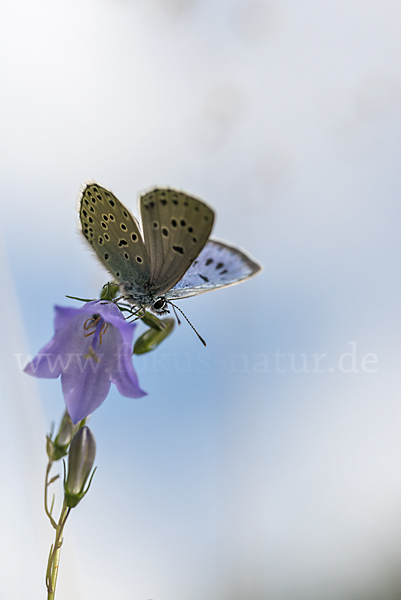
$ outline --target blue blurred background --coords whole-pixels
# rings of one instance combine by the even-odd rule
[[[95,298],[108,277],[90,253],[77,227],[76,200],[81,183],[92,178],[111,190],[135,213],[137,193],[154,185],[169,185],[201,197],[217,210],[214,236],[241,246],[264,265],[264,272],[245,284],[186,300],[180,304],[208,344],[206,350],[185,323],[155,353],[133,359],[147,397],[137,400],[120,397],[114,389],[89,423],[98,443],[97,472],[90,492],[67,522],[57,594],[57,600],[187,600],[392,599],[401,595],[401,319],[400,315],[401,5],[394,0],[219,0],[37,0],[16,0],[0,4],[0,91],[2,342],[0,352],[0,415],[3,425],[0,446],[0,599],[44,598],[44,569],[53,534],[42,510],[42,484],[45,466],[44,438],[52,420],[58,422],[64,409],[59,380],[36,380],[20,373],[28,354],[35,354],[52,336],[53,304],[74,305],[64,294]]]

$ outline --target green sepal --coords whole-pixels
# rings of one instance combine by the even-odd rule
[[[100,294],[100,300],[106,300],[111,301],[115,298],[119,291],[119,286],[116,284],[108,282],[108,283],[104,285]],[[92,298],[83,298],[66,295],[65,297],[83,302],[87,303],[97,300]]]
[[[163,324],[163,329],[149,327],[151,328],[140,336],[135,343],[133,351],[134,354],[143,354],[154,350],[172,331],[174,327],[175,321],[173,318],[166,318],[161,321],[155,317],[158,322]],[[146,321],[143,317],[142,320]]]
[[[68,454],[69,443],[63,446],[58,446],[52,441],[50,436],[48,434],[46,437],[46,451],[48,456],[50,460],[54,462],[59,460]]]
[[[97,300],[95,299],[89,299],[85,298],[75,297],[69,295],[65,295],[65,297],[79,301],[87,303],[90,302]]]
[[[116,296],[119,292],[119,286],[116,284],[108,282],[108,283],[103,286],[100,296],[100,300],[104,300],[113,301]]]
[[[86,489],[79,493],[75,494],[69,494],[66,490],[64,496],[64,501],[65,503],[68,508],[74,508],[82,499],[87,493],[88,492],[93,479],[95,473],[97,469],[97,467],[95,467],[91,475],[87,486]]]

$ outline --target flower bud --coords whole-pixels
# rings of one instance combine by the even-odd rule
[[[47,437],[47,441],[46,448],[49,459],[53,461],[56,461],[67,455],[71,440],[78,428],[78,427],[73,424],[67,410],[65,411],[59,427],[59,430],[54,440],[51,439],[51,435]]]
[[[84,488],[87,480],[92,470],[96,452],[96,443],[93,435],[88,427],[84,426],[78,430],[71,443],[68,459],[68,474],[64,481],[65,499],[66,505],[71,508],[76,506],[87,492],[89,488],[94,472],[85,491]]]
[[[153,328],[151,328],[139,337],[135,343],[133,353],[136,354],[143,354],[153,350],[170,334],[173,329],[175,321],[171,318],[167,318],[159,322],[164,323],[164,327],[162,330]]]
[[[166,325],[165,322],[167,320],[162,320],[157,317],[153,314],[146,310],[144,316],[141,317],[141,320],[147,325],[152,328],[160,331],[164,330]]]
[[[115,297],[119,291],[119,286],[116,284],[112,283],[108,283],[104,285],[100,294],[100,300],[105,300],[112,301]]]

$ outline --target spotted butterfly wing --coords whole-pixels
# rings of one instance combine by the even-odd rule
[[[155,189],[140,197],[140,206],[145,246],[149,254],[150,274],[150,287],[154,294],[163,294],[169,290],[181,279],[207,242],[213,226],[214,218],[214,211],[203,202],[182,192],[169,189]]]
[[[83,234],[91,245],[101,262],[110,272],[118,283],[126,281],[134,281],[136,291],[140,294],[149,280],[150,271],[149,256],[141,235],[138,224],[132,215],[116,197],[109,191],[95,183],[89,183],[84,185],[81,191],[79,202],[79,210],[82,229]]]
[[[243,251],[226,243],[211,239],[207,243],[197,258],[192,264],[185,274],[177,284],[165,294],[167,300],[173,300],[192,296],[219,288],[236,284],[249,278],[256,274],[261,270],[261,266],[253,260]]]

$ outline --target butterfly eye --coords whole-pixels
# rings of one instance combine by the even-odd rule
[[[153,309],[156,311],[160,311],[166,308],[166,302],[163,298],[159,298],[153,305]]]

